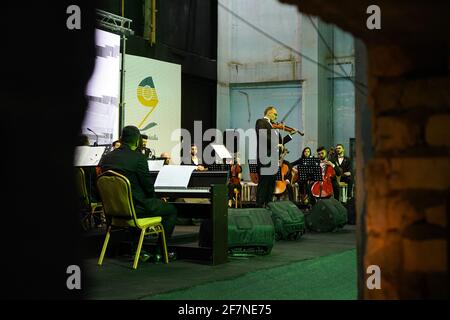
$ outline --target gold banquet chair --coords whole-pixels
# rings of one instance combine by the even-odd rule
[[[162,246],[164,258],[164,262],[168,264],[168,255],[164,229],[161,223],[162,217],[137,218],[136,215],[133,202],[130,181],[124,176],[110,169],[99,176],[97,180],[97,185],[103,204],[104,212],[106,216],[107,224],[107,232],[101,253],[98,261],[98,265],[102,265],[104,257],[109,240],[112,227],[127,228],[136,228],[141,230],[139,241],[134,259],[133,269],[137,268],[139,258],[142,247],[144,236],[148,234],[159,234],[162,239]]]
[[[82,225],[85,230],[89,229],[89,227],[92,227],[92,220],[94,215],[97,214],[99,215],[99,219],[103,220],[103,206],[101,202],[92,202],[89,196],[86,185],[86,176],[84,170],[81,167],[75,168],[75,175],[77,192],[79,197],[80,204],[82,209],[86,214],[82,217],[82,222],[81,220]]]

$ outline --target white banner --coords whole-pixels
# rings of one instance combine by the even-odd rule
[[[118,138],[119,124],[119,103],[120,81],[120,36],[102,30],[96,29],[95,34],[96,58],[94,71],[86,88],[86,95],[89,103],[82,127],[82,133],[88,136],[91,146],[94,142],[100,144],[110,144]]]
[[[179,141],[171,141],[171,135],[173,131],[181,127],[181,66],[179,65],[142,57],[130,55],[125,55],[125,82],[124,99],[125,103],[124,114],[124,126],[129,125],[133,125],[139,128],[142,133],[149,136],[147,147],[151,149],[157,157],[163,152],[168,152],[175,151],[171,155],[174,163],[179,163],[179,158],[180,149],[175,147],[179,145]]]

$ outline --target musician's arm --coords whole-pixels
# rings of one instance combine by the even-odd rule
[[[335,166],[334,167],[333,166],[335,173],[337,176],[341,176],[342,174],[342,170],[340,166],[333,162],[331,163]]]
[[[291,163],[291,167],[293,167],[299,164],[300,164],[301,158],[298,159]]]
[[[266,141],[267,151],[269,155],[271,152],[271,131],[270,133],[271,127],[267,120],[263,119],[258,119],[255,126],[256,132],[258,139],[259,143],[262,143],[262,141]]]
[[[352,163],[350,159],[351,158],[347,158],[347,164],[346,168],[347,168],[345,172],[343,173],[346,175],[347,176],[351,176],[352,174]],[[347,174],[345,174],[345,173],[349,173]]]
[[[137,169],[137,176],[142,187],[147,196],[151,197],[155,197],[154,188],[153,182],[152,184],[151,181],[151,177],[147,161],[144,155],[138,160]]]

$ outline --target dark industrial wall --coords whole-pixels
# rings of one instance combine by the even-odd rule
[[[156,16],[157,26],[156,44],[152,46],[148,40],[143,38],[143,26],[145,20],[143,10],[144,0],[125,1],[125,17],[133,20],[132,27],[136,35],[128,37],[126,53],[146,57],[182,65],[182,96],[181,109],[182,117],[181,122],[182,128],[189,129],[193,135],[194,120],[202,120],[204,129],[216,126],[217,41],[217,0],[156,0],[157,12]],[[101,0],[99,8],[115,14],[121,15],[121,0]]]

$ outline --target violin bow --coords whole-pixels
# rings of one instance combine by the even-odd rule
[[[291,107],[285,115],[281,120],[280,122],[283,123],[283,127],[284,125],[284,120],[291,114],[294,109],[300,102],[302,97],[300,96],[296,101]],[[297,133],[297,132],[302,136],[304,136],[304,133],[298,130],[297,130],[291,134],[293,134]]]

